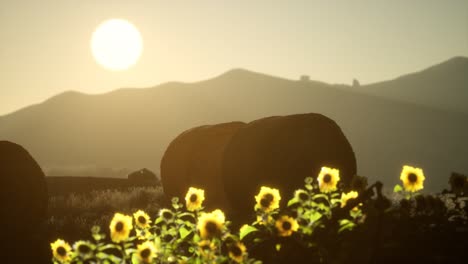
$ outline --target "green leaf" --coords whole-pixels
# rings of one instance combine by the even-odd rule
[[[110,249],[115,249],[120,250],[121,248],[121,247],[114,244],[106,244],[106,245],[99,247],[98,246],[98,251],[104,251]]]
[[[125,253],[128,255],[130,255],[136,252],[138,250],[131,248],[127,249],[126,248]]]
[[[288,207],[295,204],[301,202],[296,198],[292,198],[292,199],[288,201],[287,207]]]
[[[195,217],[193,213],[186,212],[178,214],[178,216],[179,218],[184,217],[189,217],[193,219],[195,219]]]
[[[352,230],[354,228],[355,224],[351,223],[352,224],[348,224],[343,226],[339,228],[338,233],[340,233],[346,230]]]
[[[347,219],[342,219],[344,220],[340,220],[340,227],[338,231],[338,233],[340,233],[346,230],[352,230],[354,228],[355,224],[351,221]]]
[[[191,230],[187,230],[185,227],[181,227],[179,230],[179,234],[181,239],[183,239],[189,235],[192,231]]]
[[[319,212],[316,211],[312,213],[308,216],[309,222],[315,222],[321,218],[322,216],[323,215]]]
[[[162,217],[158,217],[155,221],[154,223],[155,225],[160,223],[164,221],[165,221]]]
[[[139,264],[140,262],[138,258],[137,259],[137,254],[133,254],[132,256],[131,263],[134,264]]]
[[[252,226],[248,225],[245,225],[241,227],[239,236],[241,240],[247,235],[250,233],[257,231],[258,231],[258,229]]]
[[[403,189],[401,186],[402,185],[397,184],[394,186],[393,192],[396,193],[398,193],[404,190]]]
[[[313,198],[314,200],[319,198],[323,198],[328,201],[329,199],[327,195],[323,194],[317,194],[313,196]]]
[[[334,205],[337,203],[341,203],[341,199],[333,198],[331,200],[331,204]]]

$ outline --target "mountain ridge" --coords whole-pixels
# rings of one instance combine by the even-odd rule
[[[23,109],[49,102],[63,97],[80,96],[101,96],[116,93],[125,92],[128,90],[138,90],[159,89],[167,86],[178,85],[197,84],[206,82],[230,79],[249,78],[253,77],[262,78],[272,78],[284,81],[292,81],[305,82],[301,80],[285,78],[238,67],[223,72],[212,78],[207,79],[194,82],[187,82],[171,81],[162,83],[154,86],[139,88],[120,88],[110,91],[104,93],[92,94],[74,90],[68,90],[50,97],[42,102],[30,105],[0,116],[0,118],[10,115],[15,114]],[[392,79],[361,85],[361,87],[366,87],[380,85],[399,80],[403,80],[420,74],[429,73],[433,71],[439,71],[442,67],[443,69],[457,67],[461,65],[468,69],[468,57],[460,56],[455,56],[447,60],[413,73],[405,74],[396,77]],[[308,80],[309,83],[319,84],[331,86],[343,89],[352,88],[352,85],[342,84],[328,83],[316,80]],[[357,89],[349,89],[355,92],[361,92]],[[375,93],[368,93],[371,95],[379,95]]]
[[[402,165],[407,163],[425,168],[431,180],[428,186],[434,189],[447,183],[450,172],[468,173],[468,143],[466,139],[468,132],[468,115],[456,112],[356,91],[347,86],[302,80],[289,80],[241,69],[236,69],[203,81],[192,83],[170,82],[153,87],[136,89],[126,88],[103,94],[93,95],[71,92],[59,95],[52,100],[0,117],[0,140],[11,140],[26,147],[45,169],[82,167],[119,168],[137,169],[147,167],[154,171],[159,171],[159,162],[168,144],[180,133],[195,126],[235,121],[249,122],[261,117],[311,112],[321,113],[335,120],[342,128],[355,150],[358,161],[358,173],[391,184],[398,182],[398,175]]]

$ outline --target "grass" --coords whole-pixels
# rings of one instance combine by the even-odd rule
[[[90,228],[94,225],[106,227],[115,212],[121,212],[126,214],[130,214],[138,209],[144,210],[153,217],[157,214],[163,202],[164,198],[162,187],[133,187],[121,190],[117,189],[93,191],[88,193],[71,193],[67,195],[53,196],[49,198],[48,218],[46,223],[49,234],[50,241],[60,237],[71,240],[74,240],[86,238],[90,239]]]

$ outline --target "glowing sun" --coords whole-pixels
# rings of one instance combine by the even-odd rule
[[[127,69],[132,66],[138,61],[143,49],[143,43],[140,33],[136,27],[128,21],[121,19],[112,19],[103,22],[98,26],[92,35],[91,42],[91,47],[92,53],[96,61],[106,69],[118,71]]]

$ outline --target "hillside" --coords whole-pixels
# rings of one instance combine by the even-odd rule
[[[438,190],[446,186],[450,172],[468,173],[468,114],[417,104],[351,91],[350,87],[338,86],[312,81],[288,80],[240,69],[235,69],[209,80],[193,83],[181,83],[173,82],[146,89],[123,89],[100,95],[88,95],[75,92],[67,92],[56,96],[40,104],[31,106],[0,118],[0,139],[10,140],[25,146],[45,169],[55,168],[93,166],[105,168],[139,168],[146,167],[154,171],[159,171],[159,162],[169,142],[183,131],[195,126],[238,120],[246,122],[266,116],[311,112],[322,113],[336,120],[344,131],[356,152],[359,173],[374,179],[381,179],[388,184],[396,184],[402,164],[408,163],[424,167],[428,178],[427,187]],[[434,78],[431,69],[417,74],[418,78],[429,79]],[[408,76],[380,84],[401,83]],[[431,93],[421,93],[422,97],[431,97]],[[451,89],[448,82],[446,89]],[[464,78],[466,88],[468,83]]]
[[[353,88],[354,91],[370,94],[396,100],[433,107],[440,109],[458,112],[468,114],[468,105],[466,102],[468,98],[468,58],[464,57],[456,57],[449,60],[428,68],[416,73],[405,75],[396,79],[388,81]]]

